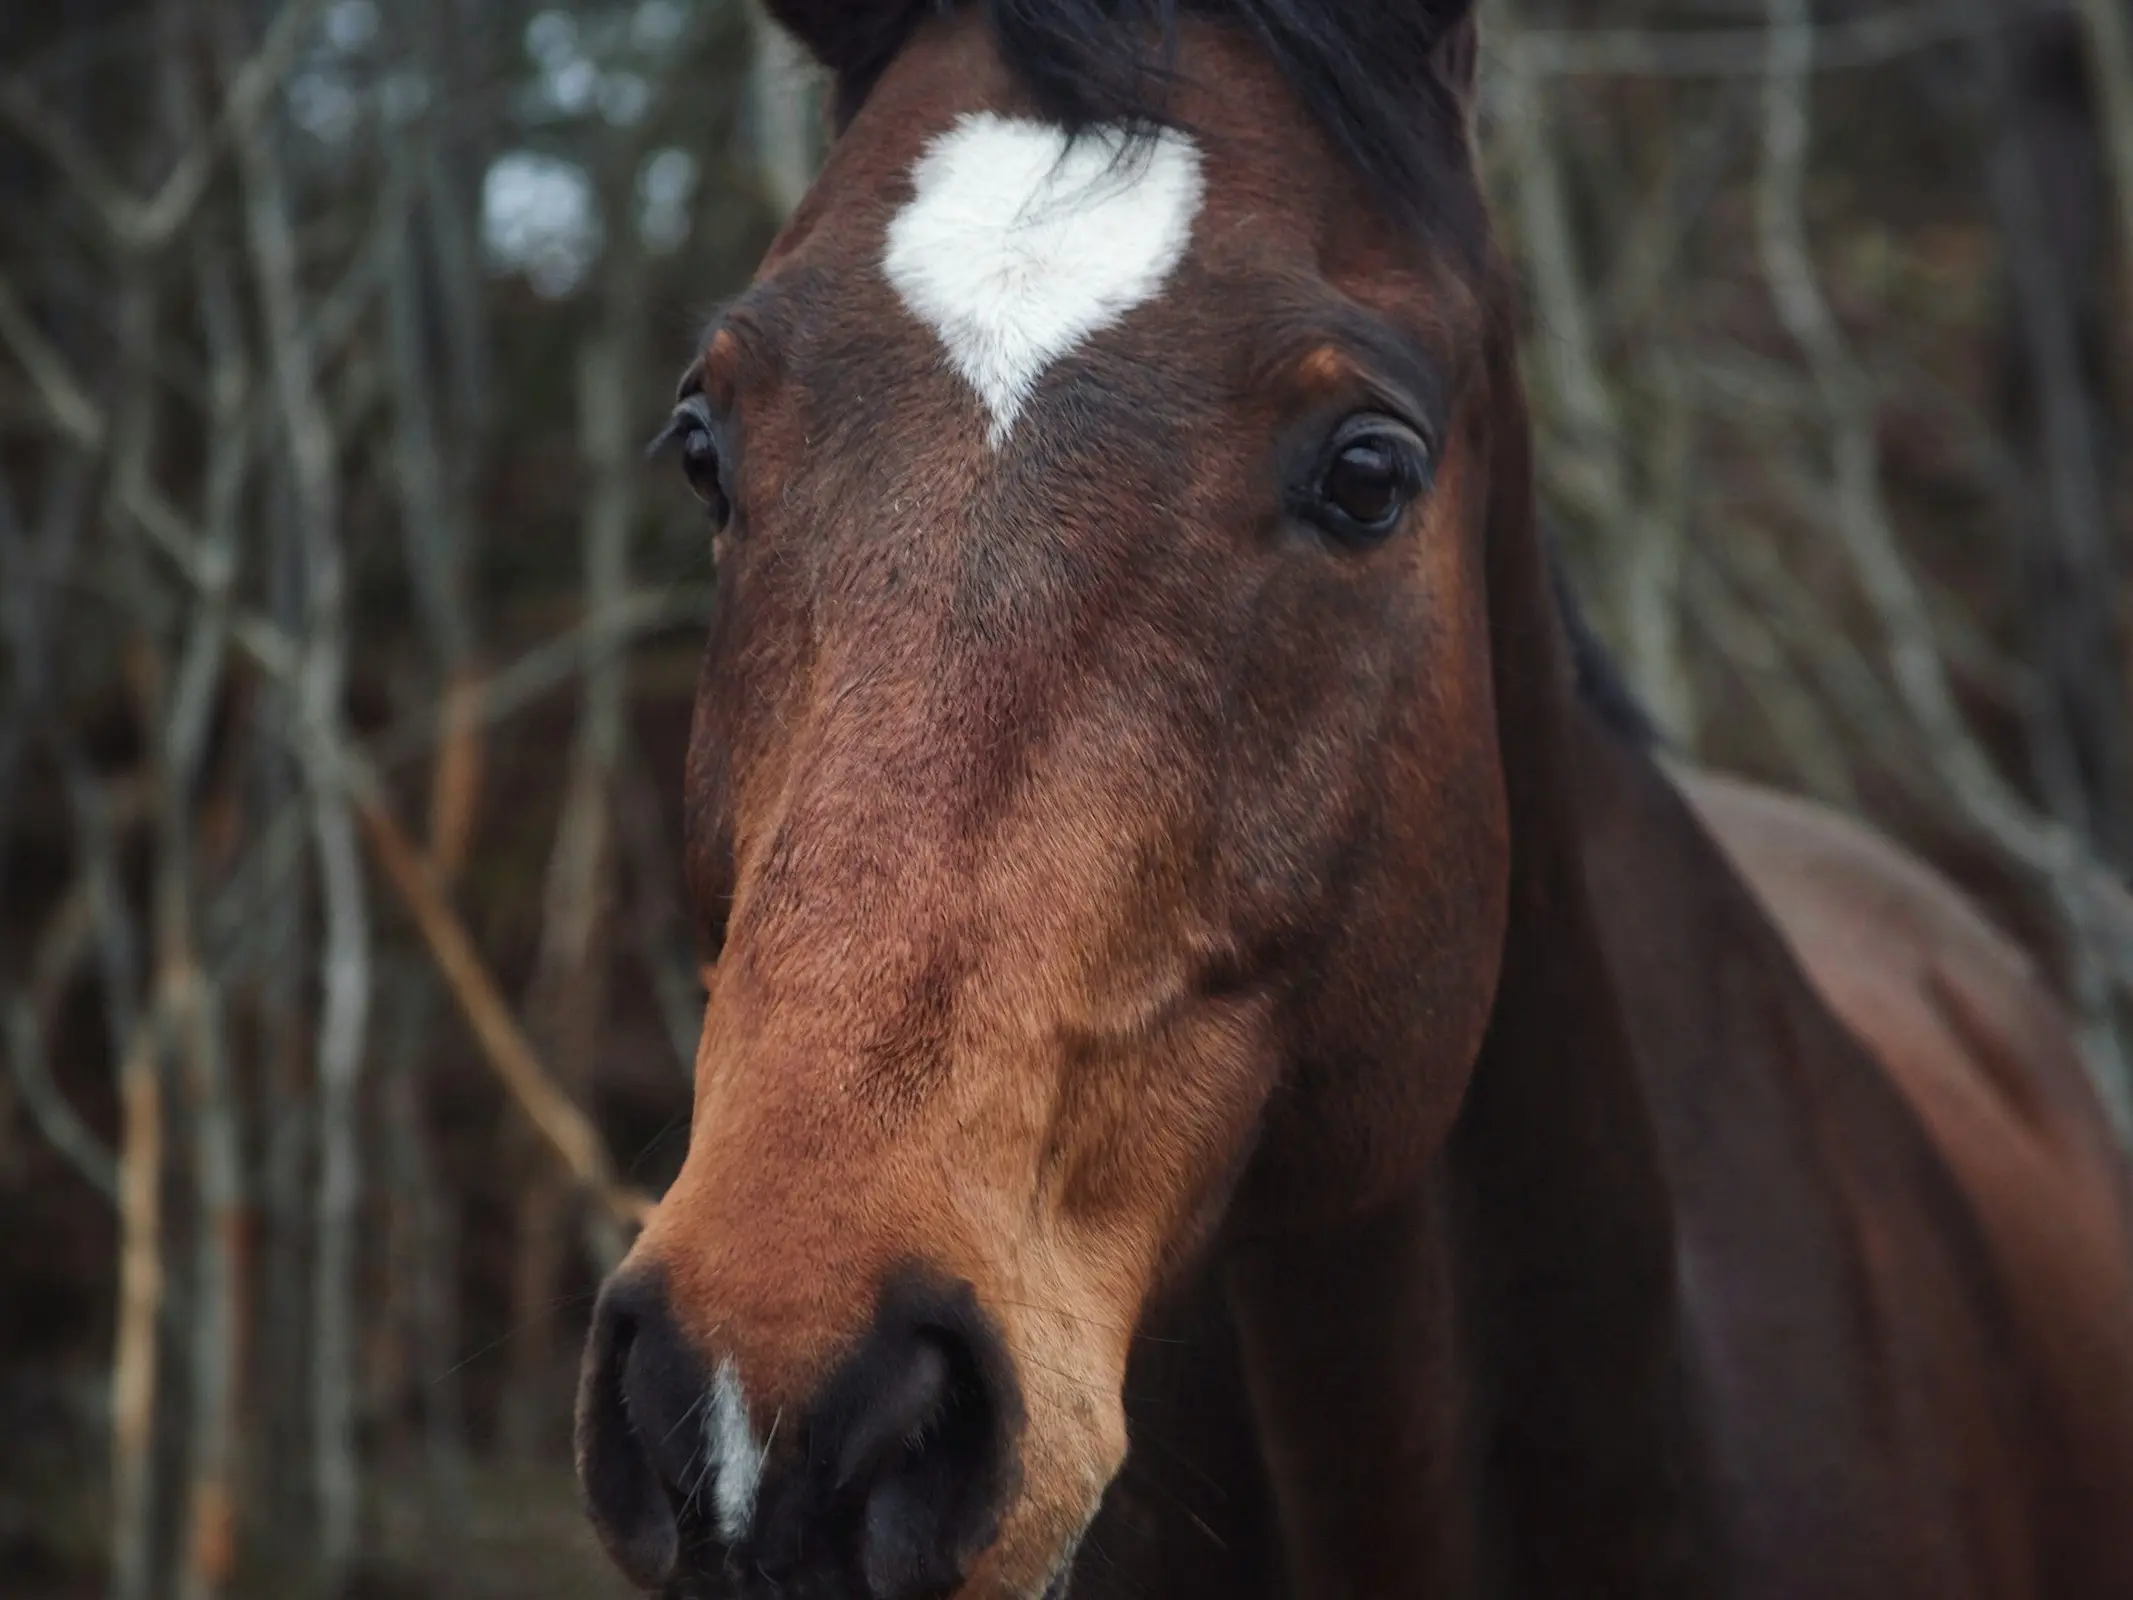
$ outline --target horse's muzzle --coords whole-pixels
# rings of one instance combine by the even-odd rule
[[[751,1417],[745,1378],[730,1361],[698,1348],[681,1330],[658,1274],[625,1268],[602,1292],[585,1358],[576,1419],[578,1473],[589,1513],[611,1556],[636,1585],[681,1600],[743,1600],[756,1595],[807,1595],[829,1600],[925,1600],[954,1593],[994,1538],[1017,1487],[1022,1407],[1011,1360],[970,1287],[905,1271],[880,1292],[872,1323],[796,1416],[779,1413],[764,1427]]]

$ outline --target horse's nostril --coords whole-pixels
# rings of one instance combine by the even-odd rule
[[[614,1561],[642,1588],[657,1588],[673,1577],[680,1561],[680,1531],[670,1486],[684,1481],[697,1444],[696,1431],[675,1426],[692,1414],[703,1391],[701,1366],[676,1329],[656,1279],[634,1277],[614,1279],[600,1295],[582,1369],[575,1428],[578,1476],[590,1517]]]
[[[945,1417],[952,1397],[953,1374],[946,1340],[930,1330],[914,1335],[903,1360],[892,1364],[882,1377],[882,1386],[858,1415],[839,1452],[838,1486],[841,1491],[872,1482],[906,1455],[919,1452]]]
[[[1012,1482],[1020,1406],[1004,1350],[965,1287],[947,1295],[936,1289],[907,1297],[891,1292],[869,1343],[843,1375],[839,1387],[852,1397],[837,1459],[837,1494],[858,1511],[860,1570],[872,1600],[917,1600],[950,1592],[963,1580],[972,1559],[992,1541]]]

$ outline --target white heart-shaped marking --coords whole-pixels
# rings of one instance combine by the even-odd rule
[[[1200,152],[1189,136],[1167,129],[1131,146],[1121,130],[1097,130],[1072,141],[1053,124],[974,112],[931,142],[913,173],[915,196],[891,222],[883,268],[905,304],[940,337],[955,368],[970,384],[991,414],[990,443],[999,448],[1043,373],[1087,338],[1153,297],[1186,253],[1203,194]]]

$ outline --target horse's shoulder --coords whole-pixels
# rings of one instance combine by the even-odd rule
[[[2069,1146],[2108,1171],[2117,1161],[2069,1019],[2031,956],[1994,924],[1951,882],[1885,835],[1820,803],[1697,771],[1677,775],[1690,802],[1771,915],[1817,990],[1932,1122],[1943,1104],[1985,1093],[1995,1102],[1994,1113],[2038,1139]]]
[[[2033,1515],[2071,1540],[2046,1558],[2048,1575],[2077,1589],[2100,1573],[2133,1582],[2133,1566],[2078,1531],[2111,1525],[2105,1509],[2133,1487],[2133,1220],[2124,1159],[2084,1069],[2074,1029],[2033,960],[1948,881],[1889,838],[1826,807],[1704,774],[1677,774],[1686,796],[1769,911],[1813,984],[1907,1100],[1969,1202],[1993,1266],[2009,1328],[2025,1349],[2032,1458],[2059,1481]]]

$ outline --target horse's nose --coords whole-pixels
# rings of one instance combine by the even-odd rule
[[[680,1332],[657,1277],[626,1274],[610,1283],[597,1308],[578,1404],[578,1466],[587,1506],[609,1552],[634,1583],[653,1589],[702,1567],[750,1572],[771,1585],[856,1600],[922,1600],[952,1592],[994,1538],[1016,1482],[1022,1406],[1006,1349],[969,1287],[906,1275],[882,1291],[870,1326],[795,1417],[780,1412],[759,1435],[735,1366],[695,1350]]]

